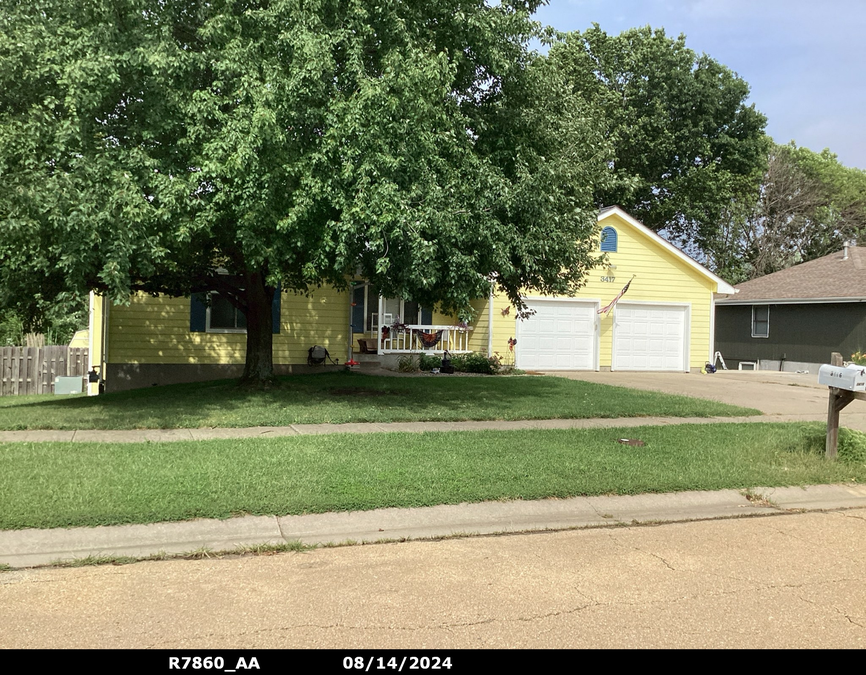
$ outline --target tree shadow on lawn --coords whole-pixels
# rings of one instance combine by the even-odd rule
[[[5,400],[0,408],[0,429],[51,429],[172,428],[272,426],[309,423],[568,418],[665,415],[700,414],[703,408],[722,404],[599,384],[541,376],[500,377],[496,376],[463,377],[443,375],[417,378],[372,376],[359,373],[340,372],[279,377],[275,386],[259,390],[238,386],[236,379],[155,387],[93,397],[14,403]]]

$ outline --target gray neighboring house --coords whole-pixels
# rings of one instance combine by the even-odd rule
[[[845,360],[849,360],[853,352],[866,350],[866,247],[846,245],[844,250],[735,286],[739,293],[732,296],[718,296],[715,302],[715,350],[720,351],[729,369],[751,368],[754,363],[760,370],[807,371],[815,373],[821,364],[830,363],[831,352],[840,352]]]

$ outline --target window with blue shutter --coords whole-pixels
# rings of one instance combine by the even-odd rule
[[[210,312],[207,327],[207,331],[242,331],[246,329],[246,318],[242,311],[236,308],[226,297],[216,293],[210,293]]]
[[[617,252],[617,233],[615,229],[611,227],[606,227],[602,229],[601,238],[601,243],[600,250],[603,252]]]

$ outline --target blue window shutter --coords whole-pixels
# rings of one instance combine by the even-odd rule
[[[420,324],[427,326],[432,325],[432,310],[422,307],[421,310],[421,319]]]
[[[202,293],[194,293],[190,299],[190,332],[206,332],[206,314],[207,310],[206,303],[206,294]]]
[[[272,332],[276,334],[280,333],[281,313],[281,284],[278,284],[275,290],[272,305],[272,319],[273,327]]]
[[[603,252],[617,252],[617,233],[615,229],[611,227],[606,227],[602,229],[601,238],[601,243],[600,250]]]
[[[364,332],[365,326],[365,285],[355,286],[352,292],[352,301],[353,305],[351,309],[351,321],[353,332],[358,333]]]

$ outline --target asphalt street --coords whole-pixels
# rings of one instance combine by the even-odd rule
[[[302,553],[134,563],[130,565],[15,570],[0,575],[0,648],[278,649],[297,648],[379,649],[566,648],[864,648],[866,637],[866,508],[644,526],[606,528],[317,549]]]

